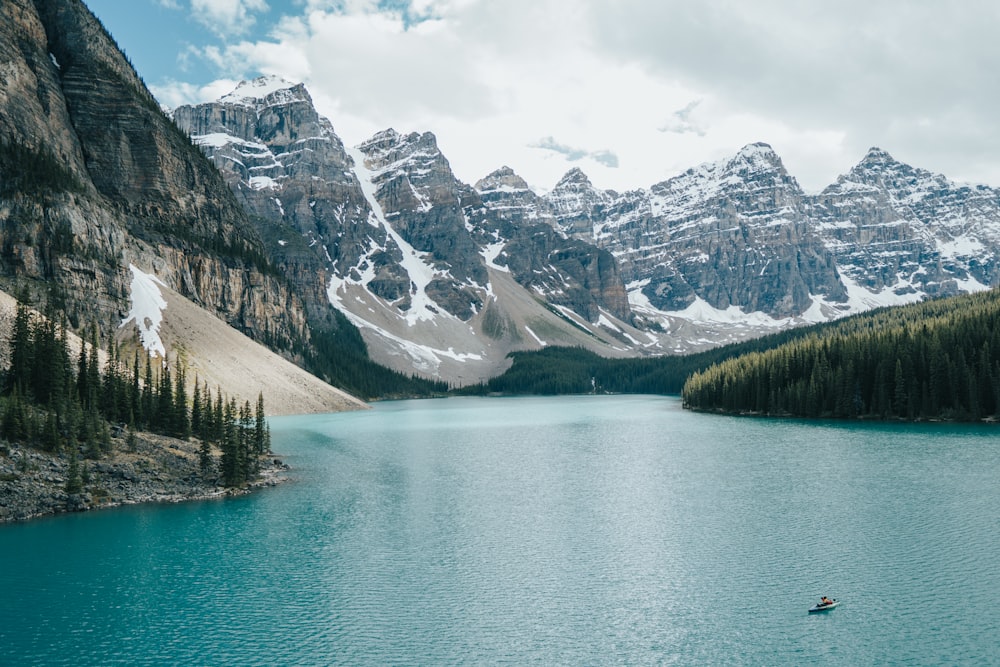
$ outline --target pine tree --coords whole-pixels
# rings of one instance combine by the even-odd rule
[[[184,367],[177,359],[177,370],[174,393],[174,404],[172,412],[173,416],[172,430],[175,437],[186,439],[190,437],[192,431],[191,422],[188,411],[187,395],[186,390],[186,372]]]
[[[226,479],[226,486],[241,486],[248,480],[248,466],[246,440],[240,421],[240,410],[237,406],[235,398],[231,398],[225,405],[223,420],[224,435],[222,440],[225,444],[224,454],[228,452],[229,460],[225,467]]]
[[[196,373],[194,384],[191,405],[190,428],[190,432],[197,437],[203,438],[202,425],[202,398],[198,375]]]
[[[146,355],[145,360],[144,376],[140,400],[141,410],[140,424],[144,427],[152,427],[154,423],[155,404],[156,400],[155,387],[153,380],[151,356]]]
[[[83,492],[83,482],[78,458],[75,446],[71,449],[66,481],[64,490],[67,495],[75,495]]]
[[[8,379],[6,384],[8,391],[17,391],[22,394],[28,390],[33,362],[32,356],[31,321],[29,308],[22,300],[18,300],[13,328],[11,334],[10,349],[10,368],[7,375]]]
[[[206,440],[202,440],[199,447],[199,464],[202,476],[207,479],[214,475],[214,460],[212,454],[210,443]]]
[[[126,447],[128,452],[133,453],[137,452],[137,437],[136,432],[133,426],[130,421],[127,432]]]
[[[259,456],[269,453],[271,448],[270,435],[265,413],[264,404],[263,393],[260,391],[257,401],[255,415],[255,424],[254,433],[255,453]]]

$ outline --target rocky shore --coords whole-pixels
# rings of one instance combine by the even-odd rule
[[[66,453],[53,454],[22,446],[0,443],[0,523],[27,519],[66,512],[84,511],[128,504],[159,502],[175,502],[249,493],[256,488],[275,485],[286,480],[288,467],[273,455],[261,458],[260,478],[245,487],[235,489],[222,487],[218,474],[202,475],[198,453],[200,443],[194,440],[186,441],[139,432],[132,447],[127,447],[125,437],[113,438],[111,451],[98,460],[78,459],[83,481],[83,492],[69,495],[65,490],[71,459]],[[213,453],[217,471],[220,452],[216,449]]]

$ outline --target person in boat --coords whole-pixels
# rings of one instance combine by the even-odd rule
[[[821,597],[820,606],[824,606],[829,605],[833,603],[833,600],[830,599],[825,595]]]

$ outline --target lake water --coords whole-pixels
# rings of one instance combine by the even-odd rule
[[[684,412],[675,397],[619,396],[408,401],[378,404],[369,412],[272,419],[274,448],[294,469],[294,482],[247,497],[176,505],[124,508],[0,526],[0,664],[5,665],[415,665],[478,664],[603,665],[1000,664],[1000,544],[1000,427],[941,425],[856,425],[719,417]],[[823,593],[841,601],[839,608],[818,615],[805,612]]]

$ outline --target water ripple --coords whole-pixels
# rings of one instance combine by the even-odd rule
[[[646,664],[999,664],[999,628],[990,598],[1000,583],[994,545],[1000,523],[1000,456],[992,432],[973,427],[830,425],[710,417],[681,412],[674,400],[645,397],[581,397],[566,399],[384,403],[368,414],[275,420],[274,445],[293,461],[301,481],[247,498],[156,508],[132,508],[0,528],[0,588],[7,598],[0,619],[0,664],[105,665],[121,664],[444,665],[452,664],[573,665]],[[840,608],[818,616],[805,611],[822,593],[842,599]]]

